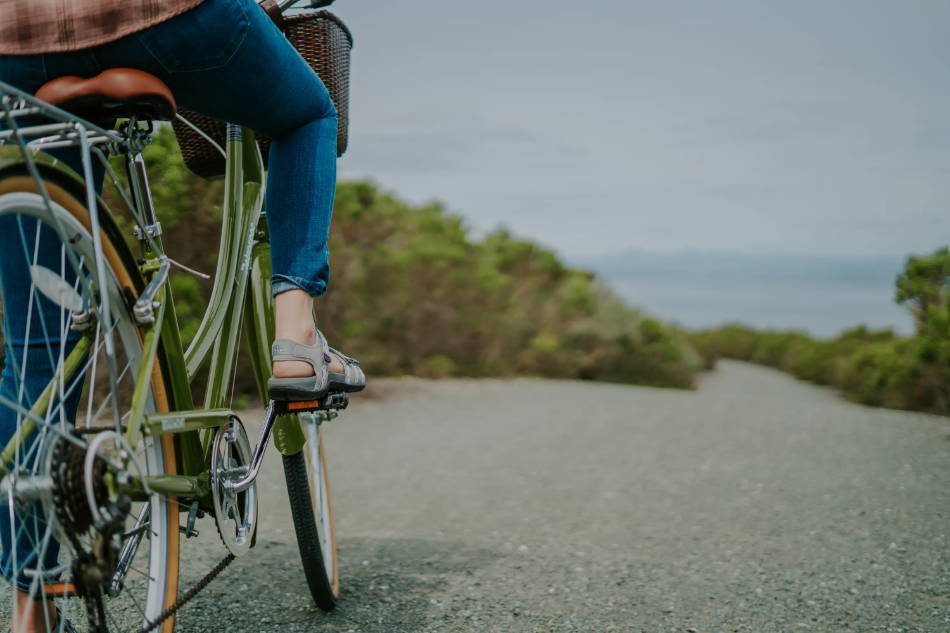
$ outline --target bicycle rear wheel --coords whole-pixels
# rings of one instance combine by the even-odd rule
[[[76,324],[76,313],[51,301],[49,283],[70,285],[83,306],[93,306],[92,295],[109,294],[109,319],[100,314],[88,332],[89,350],[81,360],[75,379],[58,381],[57,395],[33,437],[17,454],[12,468],[22,477],[49,477],[52,487],[30,506],[0,507],[0,520],[8,522],[3,534],[3,575],[36,598],[53,599],[59,612],[81,630],[86,630],[89,601],[77,595],[96,593],[108,631],[132,631],[157,618],[177,599],[179,563],[179,511],[176,499],[152,494],[145,500],[131,505],[115,533],[113,543],[127,567],[122,573],[115,565],[102,567],[108,571],[94,589],[88,575],[82,581],[75,575],[76,561],[97,547],[97,526],[80,524],[89,512],[94,519],[98,511],[76,484],[88,472],[79,467],[91,446],[103,446],[108,430],[125,420],[131,404],[132,387],[139,379],[151,381],[145,411],[168,411],[164,377],[158,362],[151,376],[137,376],[143,336],[129,308],[143,286],[135,261],[108,213],[100,212],[100,234],[105,260],[104,270],[95,268],[90,213],[79,200],[84,192],[81,186],[53,173],[46,174],[42,183],[51,201],[47,205],[36,182],[20,168],[0,173],[0,219],[4,224],[3,275],[0,282],[5,320],[26,313],[25,339],[16,343],[17,333],[5,327],[5,384],[24,386],[37,379],[37,363],[46,362],[51,375],[57,375],[77,341],[71,327]],[[144,475],[176,474],[178,470],[172,437],[141,438],[132,458]],[[23,429],[36,394],[24,387],[3,395],[4,419]],[[17,592],[7,587],[8,600],[0,601],[0,616],[5,622],[14,608]],[[153,630],[170,633],[175,629],[172,617]],[[43,340],[32,340],[29,334],[38,322],[42,325]],[[44,617],[43,630],[60,630]],[[57,226],[65,230],[66,242],[57,238]],[[106,337],[114,351],[107,354]],[[27,297],[26,305],[12,300]]]
[[[335,606],[339,593],[339,574],[335,527],[323,435],[316,414],[308,413],[299,415],[306,438],[306,443],[302,451],[293,455],[283,455],[283,462],[293,521],[304,570],[311,596],[318,607],[325,611],[331,611]]]

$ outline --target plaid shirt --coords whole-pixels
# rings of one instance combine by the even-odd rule
[[[203,0],[0,0],[0,54],[31,54],[77,50],[105,43],[161,22],[198,5]]]

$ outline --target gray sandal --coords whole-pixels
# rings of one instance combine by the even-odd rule
[[[358,360],[352,358],[345,355],[333,348],[328,348],[329,353],[339,359],[344,368],[344,373],[328,373],[329,390],[332,392],[341,391],[349,393],[361,391],[365,388],[366,382],[365,375]]]
[[[321,399],[328,394],[328,344],[322,333],[317,329],[317,340],[314,346],[304,345],[288,339],[279,339],[274,342],[272,348],[272,361],[298,360],[310,364],[314,371],[314,376],[283,378],[271,377],[268,381],[268,394],[271,399],[281,401],[300,401]]]
[[[317,342],[312,346],[304,345],[288,339],[279,339],[274,342],[272,349],[272,361],[294,360],[306,362],[314,369],[314,376],[282,378],[271,377],[268,381],[268,394],[271,399],[279,401],[306,401],[323,399],[329,392],[353,392],[362,390],[365,386],[365,376],[357,361],[328,346],[326,339],[321,332],[317,330]],[[328,366],[331,361],[331,354],[339,359],[344,367],[344,374],[328,373]]]

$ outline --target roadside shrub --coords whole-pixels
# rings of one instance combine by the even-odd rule
[[[790,373],[805,380],[836,387],[849,397],[863,404],[950,414],[950,250],[942,248],[930,255],[909,257],[904,269],[898,277],[895,300],[910,309],[915,319],[915,334],[910,337],[899,337],[891,330],[872,330],[860,325],[828,340],[815,339],[802,332],[782,332],[759,330],[736,324],[690,334],[690,340],[703,356],[707,365],[721,357],[765,364]]]
[[[646,316],[622,302],[589,271],[568,268],[551,250],[500,229],[478,240],[471,237],[463,219],[438,203],[411,206],[370,182],[340,182],[336,194],[331,242],[332,276],[329,292],[316,303],[319,325],[333,344],[360,359],[370,376],[410,374],[433,377],[522,374],[691,387],[702,363],[684,334]],[[152,189],[164,231],[163,237],[169,256],[192,268],[210,273],[215,269],[221,214],[222,183],[202,181],[184,168],[171,128],[162,127],[144,154],[153,176]],[[177,310],[186,343],[197,329],[212,282],[177,271],[171,276]],[[238,369],[237,393],[253,391],[251,372]],[[115,208],[119,200],[107,190]]]

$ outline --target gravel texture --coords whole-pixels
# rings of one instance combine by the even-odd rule
[[[178,629],[182,633],[338,632],[342,633],[615,632],[750,633],[833,632],[946,633],[950,628],[950,419],[861,407],[770,370],[725,361],[693,392],[564,381],[514,380],[381,381],[326,430],[339,534],[342,592],[337,611],[326,615],[311,605],[297,557],[278,455],[270,452],[262,485],[262,522],[257,548],[236,562],[182,612]],[[192,539],[186,545],[186,584],[192,581],[224,554]],[[246,421],[253,438],[260,412],[248,411]],[[214,526],[204,520],[201,541],[214,534]]]

